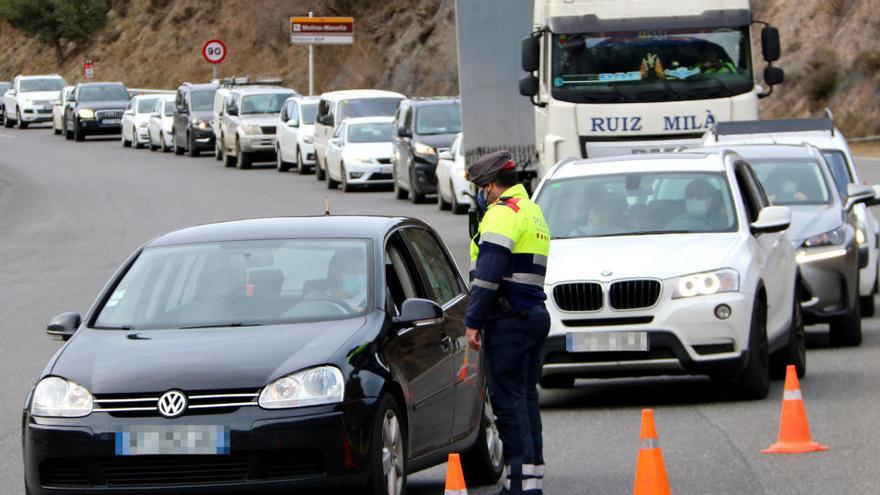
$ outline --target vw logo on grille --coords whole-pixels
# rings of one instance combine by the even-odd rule
[[[179,416],[187,409],[187,398],[181,391],[172,390],[164,394],[159,398],[158,407],[159,413],[164,416],[170,418]]]

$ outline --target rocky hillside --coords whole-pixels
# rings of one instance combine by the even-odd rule
[[[303,92],[307,89],[307,48],[289,45],[287,17],[315,11],[316,15],[352,15],[357,18],[354,46],[316,48],[316,89],[320,91],[351,87],[383,87],[414,95],[456,94],[457,86],[454,0],[199,0],[110,0],[109,22],[85,46],[66,46],[66,62],[58,68],[52,49],[6,25],[0,24],[0,79],[22,72],[60,72],[71,82],[81,79],[82,57],[94,57],[99,79],[122,80],[132,86],[173,88],[181,80],[206,80],[211,72],[198,53],[203,42],[212,37],[224,38],[231,52],[219,71],[223,75],[281,76],[289,85]],[[833,109],[845,131],[852,136],[880,134],[880,17],[876,0],[754,0],[756,17],[780,27],[784,49],[780,66],[787,70],[787,81],[772,97],[762,101],[764,117],[816,115],[827,106]]]

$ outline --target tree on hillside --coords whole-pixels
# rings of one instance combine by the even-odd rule
[[[60,66],[64,60],[63,41],[81,43],[106,23],[108,7],[105,0],[0,0],[0,16],[11,25],[53,47]]]

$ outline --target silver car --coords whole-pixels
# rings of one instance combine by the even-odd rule
[[[227,96],[222,116],[223,133],[222,146],[224,166],[231,167],[237,165],[243,169],[250,168],[255,161],[275,161],[275,145],[278,116],[286,99],[298,95],[294,90],[275,86],[249,86],[231,90]]]

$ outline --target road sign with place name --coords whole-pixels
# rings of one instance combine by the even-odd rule
[[[226,45],[220,39],[212,39],[205,43],[202,48],[202,53],[203,57],[208,63],[215,64],[219,64],[225,60],[227,53]]]
[[[290,35],[292,44],[352,44],[354,31],[354,17],[290,17]]]

